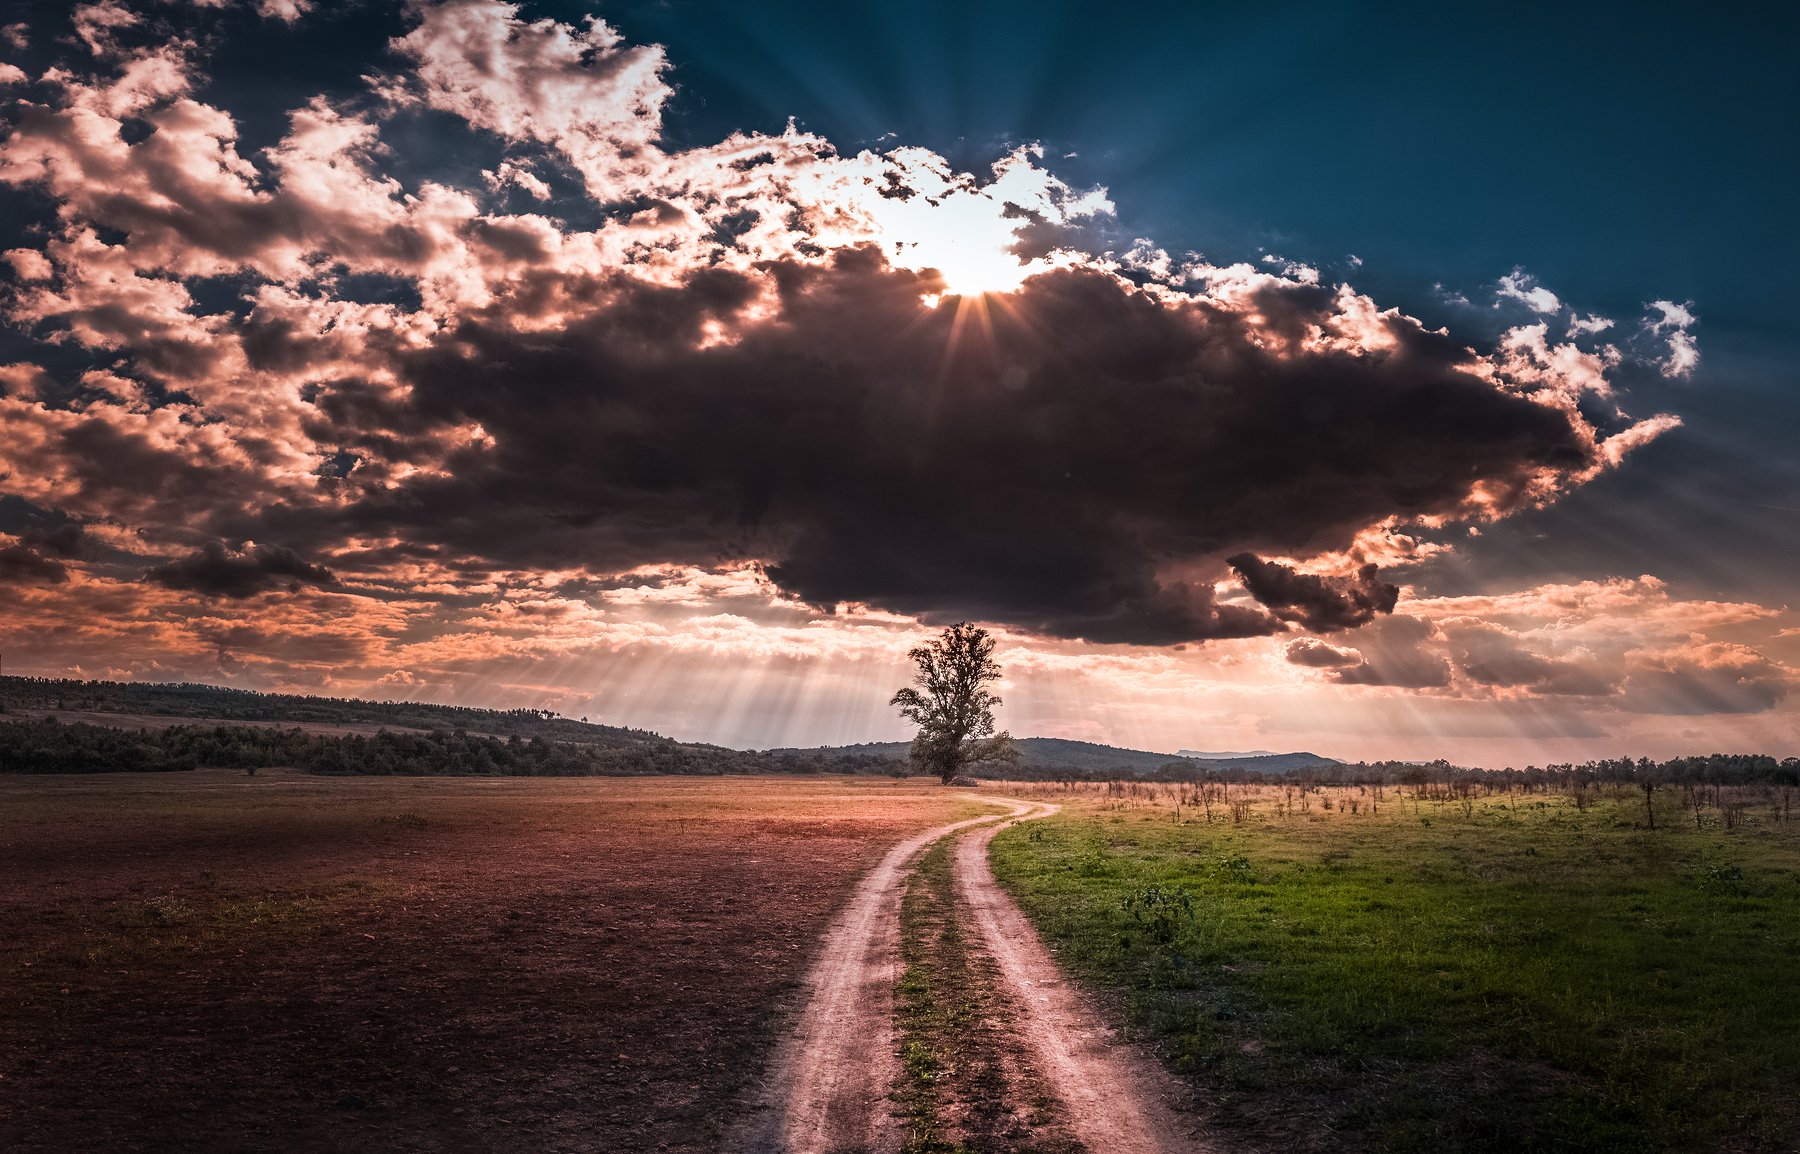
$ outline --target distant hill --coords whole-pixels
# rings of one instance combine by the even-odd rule
[[[1180,759],[1168,754],[1118,748],[1095,743],[1053,738],[1020,738],[1013,741],[1022,755],[1022,764],[1039,768],[1068,769],[1096,772],[1119,772],[1150,773]],[[811,753],[823,756],[870,756],[900,762],[908,757],[910,743],[901,741],[865,743],[815,749],[772,750],[771,753]]]
[[[1328,767],[1346,764],[1336,759],[1302,751],[1289,753],[1255,754],[1230,758],[1194,759],[1196,763],[1210,768],[1239,770],[1266,773],[1283,773],[1296,770]]]
[[[1273,751],[1261,750],[1222,752],[1200,751],[1184,749],[1177,751],[1177,756],[1201,760],[1237,760],[1278,755]]]
[[[324,774],[470,774],[517,776],[602,776],[682,774],[889,773],[894,763],[874,758],[776,755],[673,740],[650,732],[576,721],[542,710],[499,710],[260,693],[201,684],[155,684],[0,677],[0,773],[175,771],[206,767],[250,770],[283,767]]]
[[[1021,766],[1039,769],[1148,774],[1174,764],[1204,769],[1225,769],[1275,773],[1342,764],[1335,760],[1307,752],[1234,754],[1203,758],[1115,747],[1097,743],[1057,738],[1027,737],[1013,740],[1021,754]],[[807,753],[825,757],[840,756],[865,756],[900,761],[907,757],[909,746],[907,742],[876,742],[807,750],[774,750],[770,753]]]
[[[11,711],[84,715],[65,719],[105,724],[100,715],[131,715],[136,726],[139,717],[177,717],[246,724],[284,724],[354,728],[376,726],[395,730],[450,733],[459,730],[502,737],[532,738],[613,747],[676,743],[652,732],[576,721],[542,710],[498,710],[406,702],[394,702],[264,693],[199,683],[149,683],[15,677],[0,677],[0,702]]]
[[[151,683],[0,677],[0,722],[50,718],[77,725],[140,732],[168,729],[173,720],[262,728],[298,727],[315,739],[304,755],[319,764],[345,765],[339,772],[358,772],[337,748],[388,731],[395,740],[410,734],[431,738],[409,765],[433,766],[451,756],[438,748],[468,737],[540,742],[579,748],[562,755],[563,772],[872,772],[907,760],[907,742],[882,742],[823,748],[743,751],[699,743],[679,742],[648,731],[589,723],[542,710],[506,710],[264,693],[197,683]],[[1089,774],[1152,774],[1171,766],[1256,773],[1279,773],[1341,764],[1310,753],[1256,753],[1199,758],[1058,738],[1016,738],[1022,769]],[[183,749],[195,739],[178,735],[143,739]],[[472,756],[477,763],[517,760],[510,754]]]

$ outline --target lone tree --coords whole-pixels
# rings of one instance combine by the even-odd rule
[[[920,726],[909,751],[912,762],[922,770],[937,774],[946,785],[952,783],[966,766],[983,761],[1016,760],[1018,754],[1007,733],[995,735],[992,709],[1002,701],[985,687],[1001,677],[1000,667],[993,659],[994,642],[985,630],[964,622],[946,628],[937,639],[908,651],[917,668],[911,686],[898,690],[890,701],[905,719]]]

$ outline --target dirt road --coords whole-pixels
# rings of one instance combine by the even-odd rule
[[[1184,1096],[1177,1079],[1110,1029],[1095,1008],[1068,983],[1023,913],[995,881],[988,863],[988,843],[1004,826],[1054,813],[1059,807],[1042,804],[1008,820],[963,834],[955,848],[954,868],[958,894],[984,947],[996,962],[1013,1009],[1015,1039],[1030,1055],[1036,1071],[1063,1104],[1063,1119],[1079,1141],[1094,1154],[1205,1154],[1215,1148],[1197,1137],[1193,1117],[1178,1108]]]
[[[777,1049],[761,1103],[735,1148],[747,1154],[834,1154],[838,1152],[899,1150],[903,1138],[889,1096],[897,1076],[893,1024],[893,990],[897,975],[899,905],[909,862],[929,845],[960,830],[996,820],[990,815],[936,827],[898,843],[859,884],[846,908],[827,931],[818,959],[809,973],[795,1030]],[[980,798],[1010,808],[1015,818],[1037,808],[1005,799]]]
[[[898,1075],[895,1051],[893,991],[898,969],[898,910],[910,862],[925,849],[946,836],[962,833],[954,858],[957,890],[981,944],[997,961],[1013,1011],[1015,1042],[1024,1049],[1064,1108],[1071,1132],[1094,1154],[1203,1154],[1209,1150],[1175,1106],[1182,1096],[1174,1078],[1116,1036],[1064,978],[1020,910],[996,884],[987,862],[987,846],[999,828],[1056,813],[1057,806],[981,798],[1011,808],[1010,816],[972,819],[931,829],[896,845],[863,881],[828,933],[807,982],[797,1027],[778,1049],[760,1106],[734,1148],[746,1154],[883,1154],[900,1149],[905,1139],[890,1096]]]

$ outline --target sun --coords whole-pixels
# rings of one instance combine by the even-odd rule
[[[1033,270],[1023,264],[1009,251],[989,246],[979,241],[967,242],[955,237],[947,237],[929,267],[935,267],[943,279],[946,296],[972,296],[993,293],[1007,293],[1016,290]]]
[[[879,237],[891,265],[915,271],[934,270],[943,280],[943,293],[927,295],[925,303],[934,304],[943,296],[967,297],[1016,291],[1028,277],[1045,269],[1042,261],[1023,262],[1017,254],[1019,219],[1008,216],[1002,203],[975,190],[960,189],[940,197],[920,197],[883,201],[878,215]]]

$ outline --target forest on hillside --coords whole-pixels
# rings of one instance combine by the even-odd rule
[[[648,731],[589,723],[539,709],[496,710],[405,701],[396,702],[268,693],[196,683],[150,683],[16,677],[0,677],[0,712],[26,710],[67,711],[203,718],[208,720],[343,725],[378,725],[392,728],[452,732],[459,729],[470,732],[605,745],[629,745],[670,740]]]
[[[801,754],[764,754],[658,740],[612,745],[476,734],[463,731],[405,732],[383,731],[370,735],[317,734],[266,726],[199,724],[136,730],[43,718],[0,722],[0,771],[26,773],[145,772],[223,768],[249,771],[281,767],[328,775],[629,776],[667,774],[871,773],[893,771],[895,763],[872,758],[831,758]]]

